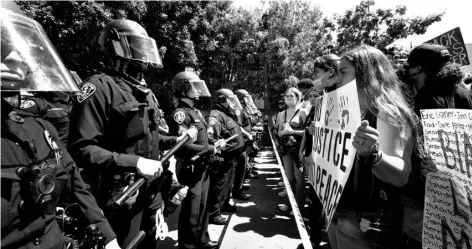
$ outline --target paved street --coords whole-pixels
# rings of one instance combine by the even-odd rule
[[[234,200],[239,210],[234,214],[224,213],[225,218],[229,216],[230,220],[229,224],[225,226],[210,225],[209,230],[211,239],[220,241],[220,249],[274,249],[278,248],[289,249],[295,249],[299,246],[301,242],[295,221],[291,215],[287,212],[279,211],[277,207],[281,204],[288,204],[288,199],[279,197],[277,194],[280,190],[277,184],[281,179],[275,159],[267,158],[256,158],[256,164],[259,174],[259,179],[254,179],[250,180],[250,189],[244,192],[251,196],[249,201],[242,201]],[[163,248],[177,248],[177,228],[178,210],[166,219],[169,226],[169,237],[161,244]]]

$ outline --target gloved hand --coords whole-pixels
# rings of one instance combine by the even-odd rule
[[[120,249],[122,248],[118,245],[117,240],[116,238],[114,239],[105,245],[105,249]]]
[[[163,169],[162,165],[160,161],[148,159],[140,157],[138,160],[137,165],[137,172],[144,177],[150,182],[157,178],[161,176]]]
[[[214,148],[220,149],[224,148],[226,145],[226,143],[224,139],[218,139],[220,140],[216,141],[214,146],[216,147]]]
[[[197,136],[198,132],[197,128],[193,126],[190,127],[190,128],[186,130],[186,132],[182,134],[182,135],[177,138],[177,142],[179,142],[181,140],[188,134],[190,138],[190,140],[193,144],[197,139]]]

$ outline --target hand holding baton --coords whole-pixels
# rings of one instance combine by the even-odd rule
[[[117,208],[122,206],[125,201],[138,189],[146,182],[145,178],[141,178],[138,180],[125,191],[117,200],[113,202],[113,207]],[[161,164],[169,160],[170,157],[191,138],[188,134],[181,140],[172,148],[164,155],[162,157],[160,160]]]
[[[236,134],[224,140],[225,142],[225,144],[229,142],[239,136],[239,134]],[[200,155],[197,155],[191,158],[191,163],[192,163],[199,159],[200,157]],[[217,150],[219,147],[218,145]]]

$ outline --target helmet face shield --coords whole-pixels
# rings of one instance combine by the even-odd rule
[[[234,110],[241,110],[243,109],[239,101],[239,100],[236,95],[228,95],[226,99],[227,103],[228,103],[230,108]]]
[[[251,95],[246,95],[245,94],[244,99],[246,105],[255,106],[255,105],[254,103]]]
[[[1,66],[0,70],[2,91],[62,91],[75,92],[80,90],[69,71],[65,66],[42,28],[36,21],[21,15],[16,14],[7,10],[0,9],[1,31]]]
[[[129,35],[121,33],[120,36],[120,41],[113,40],[113,44],[116,54],[121,57],[125,58],[139,61],[151,64],[153,67],[162,68],[163,66],[162,60],[158,51],[156,43],[154,39],[149,37],[143,36],[133,35]]]
[[[196,97],[211,97],[211,95],[205,83],[205,81],[201,80],[190,80],[189,82],[191,83],[192,87],[192,91],[194,91]]]

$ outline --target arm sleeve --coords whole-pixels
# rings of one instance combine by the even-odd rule
[[[210,143],[215,144],[217,140],[221,139],[222,138],[221,133],[221,128],[222,126],[220,120],[214,115],[210,115],[208,118],[207,122],[208,124],[208,128],[207,133],[208,131],[208,138],[210,142]]]
[[[211,155],[214,151],[214,147],[210,145],[197,144],[187,141],[179,150],[179,154],[183,154],[191,156],[198,155],[202,156],[203,155]],[[191,124],[190,117],[189,119],[188,114],[185,114],[185,119],[179,123],[174,118],[170,118],[168,121],[170,132],[175,135],[178,136],[182,135],[186,130],[190,128]],[[173,115],[181,110],[175,110]]]
[[[177,137],[175,136],[171,136],[160,134],[159,135],[159,148],[162,150],[167,150],[171,148],[176,145],[177,141]]]
[[[108,92],[101,82],[93,85],[96,89],[89,97],[80,102],[76,99],[70,117],[70,125],[69,133],[68,148],[71,155],[75,161],[80,167],[87,168],[91,168],[98,171],[103,171],[111,167],[117,166],[136,167],[139,156],[119,153],[110,151],[100,146],[103,142],[105,126],[109,117],[108,111],[110,107],[111,103],[110,97],[112,94]],[[92,85],[92,83],[85,82],[84,86],[88,84]]]
[[[70,177],[67,185],[67,189],[66,193],[70,193],[73,200],[76,201],[88,224],[95,224],[105,237],[106,237],[105,244],[117,237],[103,212],[99,207],[94,197],[88,189],[81,176],[73,160],[63,144],[59,142],[59,138],[52,125],[49,130],[54,130],[51,134],[53,138],[57,143],[62,152],[62,159],[64,163],[66,171],[67,171]]]
[[[214,151],[214,147],[211,145],[207,144],[207,145],[191,143],[192,142],[188,141],[182,146],[180,150],[184,151],[185,154],[194,155],[204,156],[205,155],[212,155]],[[180,135],[184,132],[189,128],[185,123],[180,124],[178,133]]]

